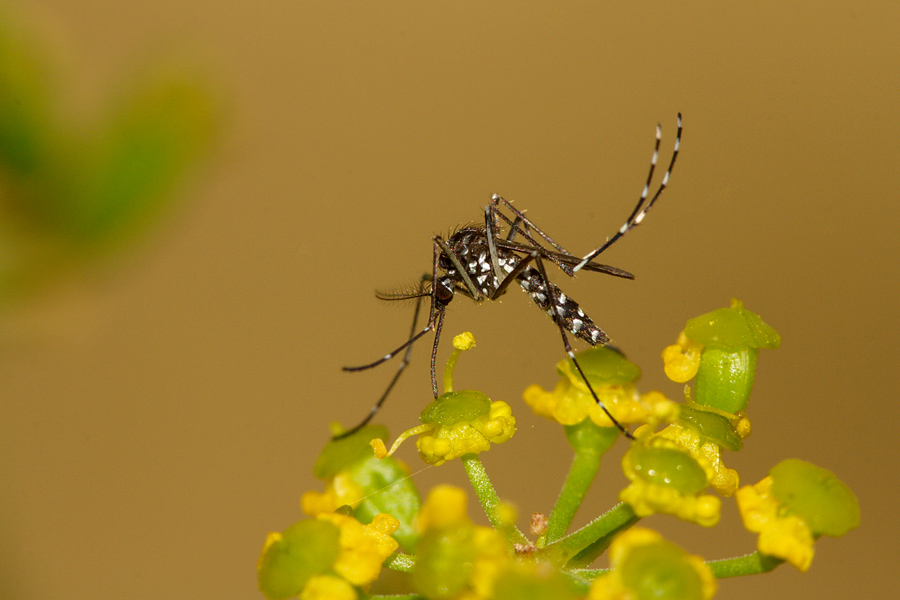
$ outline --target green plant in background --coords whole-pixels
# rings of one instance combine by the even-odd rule
[[[553,511],[532,516],[530,538],[516,527],[516,510],[499,499],[477,454],[511,438],[516,428],[509,405],[472,390],[453,391],[453,371],[460,353],[475,346],[471,334],[458,335],[444,375],[445,392],[420,415],[421,424],[401,435],[389,452],[385,450],[386,429],[374,425],[325,446],[314,471],[325,483],[325,491],[305,493],[301,507],[312,517],[268,537],[258,564],[259,589],[271,600],[295,597],[311,600],[383,597],[370,592],[383,567],[409,575],[404,590],[391,590],[392,598],[455,599],[709,599],[715,594],[718,578],[764,573],[786,561],[803,572],[811,566],[815,540],[822,535],[838,537],[859,525],[859,506],[853,493],[829,471],[795,458],[776,464],[761,482],[741,487],[738,474],[724,465],[725,451],[740,451],[751,431],[746,411],[760,349],[779,346],[779,334],[735,299],[730,306],[690,320],[676,342],[662,352],[666,374],[676,382],[695,382],[685,388],[685,403],[675,403],[658,392],[640,393],[636,386],[641,370],[614,349],[596,346],[577,357],[596,393],[618,421],[638,426],[621,466],[629,483],[620,491],[620,503],[576,531],[569,531],[572,520],[597,473],[604,454],[622,435],[599,408],[568,358],[557,365],[561,380],[551,392],[534,385],[524,391],[524,400],[539,414],[561,425],[575,455]],[[709,528],[718,523],[722,499],[734,496],[747,530],[759,534],[755,551],[742,557],[708,560],[692,555],[654,531],[635,525],[650,514],[666,514]],[[477,526],[467,517],[465,491],[445,485],[432,490],[423,504],[405,468],[391,455],[402,441],[416,435],[420,458],[435,466],[459,458],[492,527]],[[610,569],[590,569],[591,563],[608,549]]]
[[[220,110],[218,99],[192,70],[170,66],[148,71],[129,85],[119,84],[118,100],[104,113],[82,121],[74,118],[57,83],[47,47],[4,6],[0,4],[0,211],[0,306],[58,277],[118,252],[145,232],[170,203],[176,188],[213,145],[219,128]]]

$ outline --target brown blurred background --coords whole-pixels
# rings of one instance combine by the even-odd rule
[[[0,597],[5,599],[256,598],[255,563],[265,535],[300,519],[299,496],[320,487],[310,469],[334,419],[350,424],[364,416],[396,365],[361,374],[341,373],[340,366],[371,361],[404,340],[412,309],[377,302],[371,291],[412,281],[430,266],[430,236],[479,217],[492,192],[502,193],[575,254],[587,252],[619,227],[641,191],[657,121],[663,124],[663,157],[671,150],[677,111],[684,112],[685,138],[670,188],[644,224],[603,256],[605,261],[638,274],[634,283],[591,274],[561,284],[644,370],[643,387],[678,397],[680,386],[664,380],[659,355],[690,317],[741,299],[783,335],[782,349],[761,355],[750,413],[755,430],[742,452],[728,458],[747,484],[758,480],[782,457],[800,457],[835,471],[860,497],[863,525],[840,540],[822,539],[808,574],[784,566],[770,575],[721,582],[719,598],[891,597],[900,579],[892,564],[898,555],[895,382],[887,376],[896,369],[900,160],[900,10],[895,3],[787,2],[736,4],[615,3],[285,2],[67,2],[44,0],[19,6],[65,63],[73,111],[103,103],[120,75],[163,52],[192,52],[222,84],[230,118],[218,155],[181,194],[183,206],[113,270],[76,278],[3,317],[0,418]],[[529,383],[554,384],[553,364],[564,355],[554,326],[515,291],[499,302],[477,306],[462,298],[450,307],[444,335],[472,330],[479,346],[458,363],[456,383],[511,402],[521,424],[516,438],[483,456],[500,492],[525,514],[550,509],[570,456],[559,429],[528,415],[519,395]],[[646,520],[689,550],[713,559],[753,551],[755,543],[726,500],[722,524],[708,531],[659,517]],[[395,434],[412,425],[429,396],[426,342],[420,347],[382,416]],[[611,505],[625,478],[610,459],[578,522]],[[464,482],[459,463],[416,474],[422,490],[444,480]],[[400,454],[419,469],[412,444]]]

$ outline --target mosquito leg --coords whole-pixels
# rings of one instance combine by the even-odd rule
[[[502,281],[506,274],[500,267],[496,244],[494,236],[496,229],[496,223],[494,220],[490,204],[485,207],[485,230],[490,257],[495,279],[498,282]],[[510,231],[510,235],[514,234],[515,228]]]
[[[496,207],[498,212],[501,204],[509,210],[515,217],[516,222],[522,222],[526,224],[526,229],[519,228],[519,232],[523,233],[532,243],[536,243],[527,235],[527,228],[533,229],[541,237],[558,251],[566,255],[573,256],[545,233],[525,216],[524,212],[520,211],[513,206],[511,202],[500,196],[495,194],[492,199],[492,204]],[[512,226],[512,221],[503,215],[504,220]]]
[[[567,265],[558,258],[548,251],[528,233],[529,229],[533,228],[537,231],[557,249],[561,248],[547,236],[534,227],[533,223],[527,220],[521,212],[515,211],[517,215],[515,221],[503,214],[495,203],[490,204],[492,214],[498,217],[510,226],[510,233],[506,240],[510,240],[516,233],[520,233],[524,237],[535,247],[544,250],[544,256],[555,264],[569,276],[573,275],[572,267]],[[501,200],[508,206],[512,207],[506,200],[496,195],[497,200]],[[574,256],[562,249],[563,255],[574,257]],[[519,224],[525,223],[524,228]]]
[[[415,336],[418,319],[421,307],[421,301],[423,296],[419,296],[416,302],[410,334],[410,340],[406,347],[406,351],[397,371],[382,395],[374,405],[367,416],[358,424],[354,427],[332,438],[334,440],[342,439],[355,433],[364,427],[373,419],[384,403],[410,361],[412,348],[412,342]],[[419,285],[419,291],[422,292],[424,288],[424,284],[428,275],[422,277],[422,280]]]
[[[557,317],[556,321],[568,356],[572,361],[595,401],[612,422],[624,435],[630,439],[635,439],[633,435],[611,414],[609,410],[598,397],[577,360],[568,339],[563,323],[565,319],[563,312],[562,302],[557,301],[558,299],[554,297],[548,277],[543,262],[538,254],[533,252],[532,257],[537,264],[538,270],[541,276],[542,284],[551,305],[551,310],[555,310]]]
[[[342,367],[342,370],[349,372],[355,372],[369,369],[377,366],[391,359],[410,346],[424,335],[433,329],[433,323],[429,322],[429,324],[397,348],[384,356],[373,362],[365,365],[348,367]]]
[[[507,236],[507,241],[513,241],[516,233],[518,229],[522,223],[522,218],[516,216],[516,218],[511,225],[509,233]],[[526,227],[526,234],[527,232],[527,225]]]
[[[459,258],[446,242],[439,236],[434,236],[433,240],[435,245],[435,253],[443,252],[452,262],[457,272],[462,278],[471,296],[478,302],[482,301],[484,298],[483,294],[479,291],[470,277],[468,271]]]
[[[575,273],[604,251],[629,231],[641,223],[648,212],[666,188],[672,171],[679,152],[682,132],[682,114],[678,113],[677,130],[672,157],[659,187],[650,200],[645,204],[649,192],[649,188],[655,169],[658,158],[661,138],[661,126],[657,124],[655,147],[650,166],[648,177],[639,200],[629,217],[616,233],[598,248],[586,255],[574,269]]]
[[[441,306],[436,316],[435,335],[431,357],[430,366],[431,381],[433,393],[433,398],[438,399],[438,394],[436,376],[436,361],[443,321],[445,312]]]

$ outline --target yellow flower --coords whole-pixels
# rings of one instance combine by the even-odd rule
[[[759,534],[757,546],[760,553],[784,559],[801,571],[805,571],[810,567],[814,553],[814,536],[805,521],[798,516],[785,513],[781,505],[772,494],[772,477],[768,476],[756,484],[739,489],[735,495],[744,524],[748,530]]]
[[[630,505],[638,516],[644,517],[654,513],[671,514],[683,520],[709,527],[714,525],[719,521],[721,504],[717,497],[700,493],[707,488],[714,472],[708,461],[702,457],[694,457],[670,440],[658,436],[654,436],[635,443],[625,455],[622,462],[624,472],[631,482],[619,495],[620,500]]]
[[[356,591],[350,583],[344,579],[331,575],[321,575],[310,578],[310,579],[299,596],[299,600],[356,600],[358,596]]]
[[[346,471],[340,471],[331,479],[326,481],[325,491],[321,493],[313,491],[305,492],[301,498],[301,509],[310,516],[316,516],[322,513],[334,512],[339,507],[347,505],[355,508],[365,496],[363,488],[354,481],[352,475]]]
[[[420,435],[417,442],[420,457],[427,463],[437,466],[466,454],[476,454],[490,449],[490,445],[504,442],[511,438],[515,431],[515,420],[507,403],[500,401],[491,402],[489,413],[471,420],[454,423],[448,426],[438,426]]]
[[[663,352],[664,368],[666,375],[672,380],[679,383],[685,383],[694,377],[698,372],[703,345],[686,337],[683,330],[679,335],[677,344],[666,347]]]
[[[536,384],[530,386],[523,392],[523,399],[531,407],[535,414],[551,419],[563,425],[576,425],[588,417],[597,425],[603,427],[615,426],[590,393],[575,386],[566,380],[560,380],[552,392],[545,391],[542,387]],[[620,422],[634,422],[626,420],[626,412],[634,415],[638,397],[634,384],[609,386],[595,386],[594,390],[598,398]],[[630,402],[631,406],[625,407]]]
[[[320,514],[319,519],[331,522],[339,528],[339,553],[332,567],[336,573],[354,585],[366,586],[379,577],[382,564],[398,547],[398,543],[390,536],[399,526],[399,521],[387,514],[378,514],[371,524],[364,525],[352,517],[338,513]]]
[[[414,435],[419,435],[417,442],[420,457],[428,464],[438,466],[449,460],[468,454],[476,454],[490,449],[491,444],[505,443],[515,432],[515,420],[507,403],[500,401],[492,401],[481,392],[470,390],[453,391],[452,377],[457,360],[463,352],[476,346],[472,333],[466,332],[454,337],[453,344],[455,349],[446,364],[444,376],[444,393],[428,405],[419,416],[423,425],[408,430],[401,434],[388,452],[382,439],[374,439],[370,442],[376,457],[383,458],[392,455],[403,441]]]
[[[655,435],[670,440],[688,452],[699,463],[710,470],[709,485],[720,494],[726,497],[733,495],[739,486],[739,476],[737,471],[726,467],[722,459],[722,450],[720,446],[711,440],[704,440],[696,430],[681,423],[676,422]]]
[[[701,557],[688,554],[676,545],[663,539],[657,532],[639,527],[634,527],[617,536],[610,547],[610,571],[595,580],[588,595],[590,600],[630,600],[637,598],[653,597],[662,600],[707,600],[713,597],[717,588],[717,582],[711,571]]]
[[[429,405],[422,414],[423,425],[411,429],[401,434],[388,452],[380,439],[373,440],[372,445],[376,456],[380,458],[393,455],[402,442],[413,435],[419,435],[417,442],[420,457],[427,463],[437,466],[466,454],[476,454],[489,450],[492,444],[502,443],[510,439],[515,432],[515,419],[508,404],[502,401],[491,401],[480,392],[465,390],[457,392],[447,392]]]
[[[614,427],[613,423],[597,401],[601,402],[620,423],[644,423],[653,418],[661,410],[659,406],[648,404],[638,395],[634,383],[640,378],[640,369],[616,350],[606,347],[596,347],[577,354],[580,372],[570,358],[557,363],[557,370],[561,378],[551,393],[536,385],[528,386],[523,395],[525,402],[530,405],[535,413],[565,425],[575,425],[589,418],[599,427]],[[582,371],[597,396],[596,401],[584,380]]]
[[[545,391],[542,387],[536,384],[530,386],[523,392],[523,399],[532,409],[535,414],[555,421],[563,425],[575,425],[587,418],[600,427],[613,427],[614,425],[583,383],[579,384],[568,379],[561,379],[552,392]],[[653,425],[660,422],[671,422],[678,415],[678,405],[657,392],[640,395],[633,383],[623,383],[610,385],[592,385],[597,397],[619,422],[624,424],[633,423],[649,423]]]
[[[500,533],[492,528],[474,525],[466,513],[466,496],[464,491],[453,486],[441,485],[432,490],[424,504],[418,518],[418,525],[421,536],[416,548],[416,567],[413,577],[414,585],[419,592],[429,597],[477,600],[491,597],[497,577],[509,560],[509,553]]]

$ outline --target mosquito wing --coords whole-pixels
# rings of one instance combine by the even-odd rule
[[[574,266],[581,262],[582,258],[571,255],[550,251],[542,247],[530,244],[526,244],[507,240],[497,239],[495,244],[499,247],[516,252],[529,253],[536,250],[543,256],[560,263],[570,266]],[[636,277],[629,272],[612,266],[593,262],[589,262],[581,268],[585,270],[603,273],[622,278],[633,279]]]

